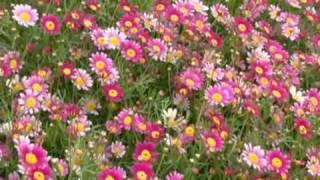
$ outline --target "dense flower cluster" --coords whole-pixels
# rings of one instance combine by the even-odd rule
[[[252,0],[219,2],[195,0],[151,0],[144,3],[150,8],[143,8],[128,0],[103,2],[99,0],[73,1],[50,0],[40,1],[36,4],[13,4],[0,8],[1,36],[4,44],[0,49],[0,176],[12,180],[21,178],[39,180],[57,179],[57,177],[108,180],[120,180],[124,179],[145,180],[222,179],[226,177],[253,179],[286,179],[308,177],[316,178],[320,176],[319,124],[320,110],[320,79],[316,76],[320,67],[320,0],[288,0],[282,1]]]

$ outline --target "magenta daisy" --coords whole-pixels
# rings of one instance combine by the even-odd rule
[[[28,89],[23,93],[21,93],[19,99],[18,98],[18,103],[22,111],[25,113],[33,114],[39,112],[39,110],[41,106],[41,104],[43,97],[36,92],[30,89]]]
[[[202,136],[204,143],[210,152],[219,152],[223,150],[224,146],[224,141],[222,137],[220,135],[216,130],[208,130],[203,133]]]
[[[180,74],[180,82],[187,86],[189,89],[194,90],[198,90],[203,87],[204,81],[204,76],[200,69],[198,68],[194,68],[190,67],[188,68]]]
[[[178,9],[174,8],[168,8],[165,13],[166,15],[166,17],[171,23],[176,24],[180,24],[184,22],[185,18],[183,14],[184,13],[181,13]]]
[[[113,84],[105,84],[103,88],[104,94],[107,99],[114,102],[119,102],[123,100],[125,93],[124,95],[124,91],[122,87],[119,83],[115,83]]]
[[[247,35],[251,33],[253,29],[252,24],[246,19],[242,17],[236,17],[234,21],[235,25],[236,31],[237,32],[240,34]]]
[[[123,57],[129,61],[136,62],[138,62],[142,60],[143,58],[143,52],[142,48],[140,44],[134,41],[128,40],[126,41],[124,41],[121,45],[121,50]]]
[[[172,171],[168,173],[165,179],[168,180],[184,180],[184,175],[176,171]]]
[[[99,173],[97,179],[100,180],[122,180],[126,179],[126,172],[120,167],[110,167],[105,169]]]
[[[133,127],[132,126],[134,119],[134,112],[132,110],[128,109],[124,109],[119,112],[119,113],[116,117],[116,119],[119,123],[120,127],[125,128],[123,129],[129,130]]]
[[[234,98],[235,94],[233,87],[227,83],[219,83],[221,84],[217,84],[206,89],[205,94],[205,98],[209,103],[210,104],[214,106],[215,105],[227,105],[233,102],[235,97]]]
[[[164,61],[167,55],[168,48],[166,44],[162,40],[158,39],[150,39],[147,44],[149,53],[149,57],[150,56],[154,59]]]
[[[288,172],[291,167],[291,160],[288,156],[288,155],[284,153],[279,149],[269,151],[266,155],[267,163],[269,169],[277,173],[277,174],[281,174],[284,173],[284,174],[288,173]]]
[[[34,26],[39,17],[38,18],[38,13],[36,9],[33,9],[30,5],[22,4],[16,4],[18,5],[14,5],[12,12],[13,12],[13,19],[15,19],[18,23],[18,24],[26,27],[33,26]]]
[[[45,165],[33,167],[29,170],[28,171],[28,175],[27,173],[28,179],[37,180],[51,180],[55,179],[53,177],[53,173],[51,167],[47,164],[45,164]]]
[[[82,22],[83,27],[86,29],[92,30],[97,28],[98,24],[97,26],[96,18],[93,16],[87,14],[83,16],[81,20]]]
[[[86,70],[82,69],[77,69],[73,75],[71,77],[73,83],[77,88],[77,89],[81,90],[85,90],[88,91],[91,86],[92,88],[93,82],[93,81],[91,77]]]
[[[95,52],[97,53],[92,53],[89,59],[90,63],[90,68],[91,66],[92,71],[96,72],[98,74],[103,71],[105,71],[113,67],[114,65],[112,59],[109,58],[106,53],[100,52]]]
[[[43,29],[46,33],[54,35],[56,34],[60,34],[62,26],[62,24],[60,18],[58,16],[50,14],[42,16],[40,20],[40,24]]]
[[[244,145],[245,149],[242,151],[241,156],[242,160],[249,166],[255,168],[255,169],[260,170],[264,169],[266,167],[267,163],[265,155],[266,154],[264,150],[259,146],[253,146],[249,143]]]
[[[280,102],[284,102],[288,100],[289,98],[289,92],[287,88],[281,85],[272,85],[270,88],[270,92],[271,96],[275,98],[276,100]]]
[[[135,163],[131,168],[131,172],[134,180],[150,180],[154,177],[154,173],[153,169],[152,164],[148,163],[140,162],[142,163],[137,162],[139,163]]]
[[[21,143],[18,146],[18,151],[19,159],[21,163],[24,167],[28,169],[29,168],[37,167],[48,164],[47,163],[47,151],[40,146],[35,144]]]
[[[8,51],[3,57],[3,61],[1,62],[0,63],[4,72],[4,76],[7,77],[14,73],[18,73],[21,70],[24,63],[20,56],[20,53],[16,51]]]
[[[107,49],[109,42],[108,44],[108,39],[106,31],[100,28],[98,28],[94,30],[90,33],[91,35],[91,39],[96,47],[100,50],[104,50]]]
[[[145,162],[149,162],[149,163],[157,160],[159,154],[160,153],[156,152],[156,145],[152,142],[144,142],[142,143],[138,143],[135,148],[134,155],[133,155],[135,160],[138,161]]]

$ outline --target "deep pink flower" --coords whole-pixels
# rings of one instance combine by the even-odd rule
[[[246,19],[242,17],[236,17],[234,21],[235,27],[236,32],[240,34],[247,35],[251,33],[253,29],[253,27],[251,23],[251,22]]]
[[[144,54],[142,50],[142,48],[140,44],[134,41],[129,40],[125,40],[121,45],[121,50],[123,57],[129,61],[134,62],[138,62],[142,61]]]
[[[154,176],[155,175],[153,169],[152,164],[141,162],[142,163],[138,163],[140,162],[136,163],[131,167],[131,171],[134,180],[152,180],[152,179]]]
[[[269,151],[266,155],[267,160],[267,164],[268,168],[278,174],[287,173],[291,167],[291,159],[289,158],[287,154],[283,153],[280,149],[277,149]]]
[[[135,148],[134,155],[133,155],[135,160],[138,161],[142,162],[146,162],[150,163],[156,161],[158,158],[159,153],[157,152],[156,151],[156,145],[152,142],[144,142],[142,143],[138,143]]]
[[[60,34],[62,26],[60,18],[58,16],[49,14],[49,15],[42,16],[40,22],[41,27],[43,28],[46,33],[51,34]]]
[[[303,118],[297,118],[294,123],[295,127],[300,135],[301,135],[306,139],[310,139],[312,136],[312,125],[309,119]]]
[[[126,177],[126,172],[120,167],[109,167],[111,168],[107,168],[102,171],[98,174],[98,180],[124,180]]]
[[[108,100],[115,102],[119,102],[123,100],[125,93],[124,95],[124,91],[122,87],[119,83],[115,83],[113,84],[105,84],[103,88],[104,94]]]
[[[194,68],[190,67],[188,68],[180,74],[180,82],[188,87],[189,89],[194,90],[198,90],[203,87],[204,83],[204,76],[200,69],[198,68]]]
[[[171,171],[171,172],[167,174],[166,179],[167,180],[184,180],[184,175],[176,171]]]
[[[130,130],[132,128],[134,120],[134,112],[130,109],[125,109],[121,110],[118,114],[115,119],[116,119],[119,124],[121,128],[123,128],[127,130]]]
[[[147,139],[148,139],[154,142],[161,142],[159,141],[163,138],[165,131],[164,127],[162,125],[155,123],[149,123],[148,126],[146,134],[147,135]]]
[[[210,152],[218,152],[223,150],[224,146],[224,141],[222,137],[220,135],[216,130],[212,129],[212,130],[205,131],[202,135],[203,141],[206,147],[207,147]]]
[[[47,151],[40,146],[35,144],[31,144],[21,143],[18,147],[19,160],[24,167],[28,169],[29,168],[36,167],[40,167],[47,164]]]
[[[227,105],[233,102],[235,98],[235,93],[233,87],[227,83],[220,83],[222,84],[217,84],[213,86],[210,86],[205,92],[205,97],[209,104],[214,105]]]
[[[33,167],[29,170],[28,171],[27,176],[28,174],[28,179],[33,180],[53,180],[53,173],[51,167],[47,164],[43,164],[45,165],[41,165]]]

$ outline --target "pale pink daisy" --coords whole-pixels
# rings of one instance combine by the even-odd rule
[[[148,49],[149,53],[149,57],[150,56],[155,59],[158,60],[164,61],[167,56],[168,48],[164,41],[160,39],[150,39],[147,44]]]
[[[33,114],[39,112],[40,106],[41,108],[42,96],[37,93],[34,91],[30,89],[28,89],[23,93],[21,93],[19,98],[18,100],[18,104],[23,112],[26,113]]]
[[[12,13],[13,11],[13,19],[15,19],[18,23],[18,24],[26,27],[33,26],[34,26],[39,17],[37,10],[32,8],[30,5],[24,4],[16,4],[18,5],[14,5],[13,8]]]
[[[91,88],[93,84],[93,81],[91,77],[87,71],[83,69],[77,69],[75,73],[73,74],[75,75],[72,75],[71,79],[73,83],[77,88],[77,89],[82,90],[89,90],[90,86]]]
[[[121,45],[122,42],[126,40],[126,35],[118,30],[119,29],[115,28],[111,27],[113,28],[108,28],[105,30],[107,45],[107,49],[120,49]]]
[[[241,156],[242,160],[249,166],[254,168],[255,169],[260,170],[266,167],[267,163],[265,156],[266,153],[265,152],[260,146],[253,146],[249,143],[244,145],[245,149],[242,151]]]
[[[94,30],[89,34],[91,35],[91,39],[96,47],[100,50],[104,50],[107,49],[109,44],[107,34],[105,30],[100,28]]]

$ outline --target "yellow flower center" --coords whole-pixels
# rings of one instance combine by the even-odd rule
[[[67,68],[64,68],[63,70],[63,74],[68,75],[72,74],[71,73],[71,69]]]
[[[25,157],[25,161],[29,164],[33,165],[37,163],[38,161],[38,159],[35,154],[31,153],[27,153]]]
[[[305,126],[301,125],[300,127],[299,125],[299,130],[300,134],[304,135],[307,134],[307,128]]]
[[[110,90],[109,90],[108,94],[110,97],[114,97],[118,96],[118,91],[117,91],[113,89],[112,89]]]
[[[154,51],[159,52],[161,51],[161,49],[158,45],[154,45],[153,48]]]
[[[18,63],[16,59],[12,59],[11,61],[10,59],[10,64],[9,64],[11,69],[15,69],[17,67]]]
[[[278,59],[283,59],[283,55],[279,53],[277,53],[276,55],[275,53],[275,58]]]
[[[263,72],[263,69],[260,67],[256,67],[255,70],[260,76]]]
[[[152,156],[150,152],[151,151],[145,150],[143,150],[140,155],[138,159],[141,160],[145,161],[149,161],[150,160]]]
[[[98,70],[101,70],[105,68],[105,63],[102,61],[97,61],[95,65]]]
[[[316,97],[312,97],[311,96],[310,101],[312,104],[312,105],[317,106],[319,103],[318,99]]]
[[[162,4],[158,4],[156,7],[156,10],[159,11],[163,11],[165,8],[166,7]]]
[[[147,127],[145,123],[139,123],[138,126],[139,129],[143,131],[144,131],[148,128]]]
[[[133,120],[131,116],[127,116],[124,120],[124,124],[127,125],[131,125]]]
[[[20,17],[23,21],[27,22],[31,20],[31,14],[28,12],[23,12],[19,15]]]
[[[32,108],[36,106],[36,99],[33,97],[28,97],[26,101],[26,105],[28,108]]]
[[[75,81],[76,84],[80,86],[85,86],[85,82],[81,77],[77,77]]]
[[[45,26],[47,29],[51,31],[55,29],[55,25],[53,21],[47,21],[45,24]]]
[[[64,174],[65,170],[64,166],[60,163],[59,162],[57,166],[60,173],[60,174]]]
[[[211,42],[211,43],[213,46],[217,46],[218,45],[218,41],[216,39],[212,39]]]
[[[93,25],[91,21],[87,20],[84,20],[84,26],[87,27],[91,27]]]
[[[118,37],[114,36],[112,36],[109,40],[112,45],[118,47],[120,46],[120,41]]]
[[[216,144],[216,140],[211,137],[208,137],[206,140],[207,143],[209,147],[216,147],[217,143]]]
[[[153,131],[151,134],[152,138],[157,139],[160,137],[160,132],[156,131]]]
[[[195,131],[194,127],[189,126],[189,128],[188,126],[185,130],[185,134],[189,136],[194,136],[195,132]]]
[[[136,56],[136,51],[133,49],[128,49],[127,52],[128,57],[133,58]]]
[[[250,162],[257,165],[258,163],[259,165],[260,160],[259,156],[255,153],[254,152],[250,152],[249,154],[248,152],[248,158]]]
[[[147,175],[144,171],[139,171],[138,170],[137,175],[138,180],[147,180],[148,176]]]
[[[199,21],[195,21],[197,22],[195,23],[198,28],[202,29],[204,27],[204,23],[202,21],[198,20]]]
[[[36,180],[45,180],[45,176],[44,173],[43,173],[40,171],[35,171],[33,175],[33,178]]]
[[[280,98],[281,97],[281,93],[277,90],[273,90],[272,93],[276,98]]]
[[[195,82],[191,79],[187,79],[186,81],[186,85],[190,87],[194,86]]]
[[[84,132],[85,130],[85,125],[82,123],[76,123],[76,130],[79,132]]]
[[[134,24],[130,21],[126,21],[125,24],[125,26],[130,27],[134,26],[132,25]]]
[[[108,175],[105,179],[106,180],[115,180],[112,176]]]
[[[32,89],[39,92],[42,91],[43,87],[38,83],[36,83],[32,85]]]
[[[239,24],[238,27],[238,29],[242,32],[243,32],[247,31],[247,27],[243,24]]]
[[[105,37],[98,37],[97,40],[98,44],[103,45],[107,42],[106,41]]]
[[[212,96],[212,100],[216,101],[217,102],[221,102],[223,99],[223,97],[221,93],[214,93]]]
[[[171,21],[176,22],[180,19],[179,18],[177,15],[174,14],[170,16]]]
[[[272,159],[272,165],[277,168],[281,168],[283,164],[282,160],[276,157]]]

